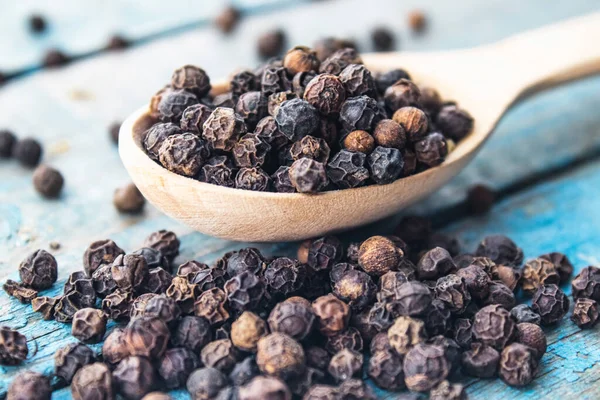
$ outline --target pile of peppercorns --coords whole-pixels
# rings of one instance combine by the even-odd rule
[[[37,290],[49,289],[58,277],[55,257],[39,249],[18,266],[22,283],[6,282],[5,291],[34,307],[44,318],[72,324],[72,335],[81,342],[68,345],[55,354],[55,376],[64,384],[70,384],[74,399],[113,398],[118,394],[128,399],[168,399],[167,395],[148,392],[186,387],[194,399],[374,399],[373,391],[362,379],[364,372],[380,388],[393,391],[429,392],[430,399],[465,399],[465,389],[456,381],[462,374],[482,378],[498,377],[511,386],[525,386],[534,379],[541,358],[546,350],[546,337],[540,326],[556,325],[568,311],[569,299],[558,286],[570,280],[574,267],[562,253],[550,253],[528,261],[521,268],[523,253],[511,239],[500,235],[486,237],[472,254],[461,254],[458,242],[444,234],[432,233],[427,219],[406,217],[392,236],[376,236],[345,246],[333,235],[303,242],[298,251],[298,258],[266,257],[253,247],[225,254],[213,267],[194,260],[180,264],[173,275],[171,266],[181,244],[173,232],[161,230],[150,235],[142,248],[127,255],[113,240],[94,241],[84,253],[84,270],[70,274],[59,297],[37,297]],[[600,295],[600,268],[586,267],[571,282],[576,303],[571,319],[583,329],[597,324]],[[15,330],[4,327],[0,329],[0,364],[17,365],[27,357],[27,339]],[[36,391],[37,399],[50,399],[49,378],[29,371],[17,376],[9,389],[8,400],[18,398],[13,394]],[[105,339],[99,356],[84,344],[103,341],[108,319],[128,324],[114,328]],[[532,306],[518,305],[515,296],[518,291],[533,297]]]
[[[170,171],[208,183],[245,190],[312,193],[328,190],[353,188],[371,184],[385,184],[441,164],[458,141],[470,133],[473,127],[472,117],[452,102],[444,103],[435,89],[415,86],[405,70],[397,69],[376,76],[366,68],[356,50],[349,47],[328,51],[324,48],[317,51],[301,46],[289,50],[283,59],[272,59],[254,71],[242,71],[232,77],[228,92],[210,97],[210,79],[202,68],[187,65],[176,70],[169,85],[155,94],[150,103],[150,114],[157,122],[144,133],[143,145],[149,157]],[[333,41],[328,45],[336,46],[340,41]]]

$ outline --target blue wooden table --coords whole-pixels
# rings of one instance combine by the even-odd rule
[[[173,69],[187,62],[203,66],[215,79],[241,65],[252,66],[258,63],[253,42],[259,34],[275,27],[285,27],[290,43],[310,43],[326,34],[354,38],[365,51],[370,50],[368,30],[381,24],[395,29],[401,49],[426,50],[468,47],[497,40],[514,33],[600,9],[597,0],[572,0],[564,2],[505,0],[407,1],[381,0],[345,0],[319,2],[274,0],[238,0],[248,14],[231,36],[223,36],[206,22],[218,12],[223,2],[205,0],[192,8],[186,1],[170,0],[168,13],[160,1],[87,2],[55,0],[50,7],[44,2],[16,2],[0,0],[0,71],[25,74],[0,88],[0,128],[11,128],[21,136],[32,135],[44,142],[44,161],[62,170],[67,184],[60,200],[43,200],[33,191],[30,172],[11,162],[0,162],[0,281],[18,278],[16,267],[27,254],[56,240],[62,247],[54,252],[59,264],[59,283],[71,272],[82,268],[82,253],[91,241],[110,237],[126,250],[137,249],[147,234],[160,228],[173,229],[182,239],[181,261],[193,258],[210,263],[225,252],[248,245],[206,237],[170,220],[149,205],[141,217],[120,216],[112,205],[113,189],[129,181],[106,127],[146,102],[151,94],[169,78]],[[600,264],[600,112],[600,77],[594,77],[537,95],[509,112],[490,141],[468,168],[439,192],[405,212],[432,215],[445,231],[457,235],[468,251],[487,233],[502,233],[511,236],[524,250],[528,259],[551,250],[567,253],[577,269]],[[498,380],[465,380],[471,398],[508,399],[600,398],[600,337],[597,330],[581,331],[566,318],[557,328],[548,329],[549,351],[543,358],[538,379],[524,389],[512,389]],[[29,308],[0,293],[0,324],[20,329],[29,339],[30,356],[21,367],[0,367],[0,399],[19,368],[29,368],[46,373],[52,372],[54,351],[72,341],[69,325],[43,321]],[[501,199],[486,216],[474,218],[463,212],[466,193],[473,184],[484,182],[495,189]],[[80,60],[61,70],[41,71],[37,67],[44,50],[51,45],[82,56]],[[49,16],[52,24],[47,36],[36,38],[26,32],[24,19],[33,9]],[[426,35],[410,35],[405,16],[415,6],[425,10],[431,22]],[[122,53],[99,53],[109,35],[119,32],[139,44]],[[400,215],[345,235],[355,238],[391,230]],[[295,254],[296,244],[257,244],[267,254]],[[71,398],[68,389],[55,392],[56,399]],[[58,283],[48,294],[55,294],[63,287]],[[394,394],[379,393],[392,400]],[[177,393],[176,398],[187,398],[184,393]]]

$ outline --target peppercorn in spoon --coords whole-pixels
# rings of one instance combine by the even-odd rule
[[[440,165],[408,177],[401,178],[391,183],[328,191],[312,195],[297,193],[275,193],[236,189],[202,182],[171,172],[151,159],[144,151],[142,143],[145,131],[155,122],[146,106],[132,114],[122,125],[119,141],[120,156],[135,184],[149,201],[168,215],[203,233],[227,239],[250,241],[288,241],[314,237],[359,226],[391,215],[436,191],[464,168],[486,141],[505,112],[516,102],[534,93],[562,83],[600,72],[600,50],[594,39],[600,39],[600,12],[522,34],[493,44],[462,50],[425,53],[375,53],[362,56],[365,65],[372,71],[383,72],[399,66],[409,71],[415,83],[435,87],[446,98],[453,99],[472,115],[475,122],[472,132],[462,140]],[[213,85],[212,94],[224,93],[229,89],[228,84]]]

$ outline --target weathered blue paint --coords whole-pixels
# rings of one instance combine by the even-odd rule
[[[44,201],[31,189],[31,172],[11,162],[0,161],[0,280],[17,277],[16,266],[31,251],[57,239],[63,246],[55,254],[59,263],[61,283],[71,271],[81,269],[81,255],[89,242],[110,236],[128,251],[138,248],[148,233],[161,228],[173,229],[182,237],[181,261],[194,258],[210,263],[227,251],[248,245],[220,240],[193,233],[149,207],[142,217],[122,217],[111,206],[112,190],[128,180],[113,145],[107,139],[106,126],[144,103],[155,89],[168,79],[173,68],[184,63],[196,63],[217,77],[239,65],[253,65],[256,61],[253,46],[248,46],[258,34],[278,24],[287,28],[291,43],[309,43],[325,34],[352,36],[367,50],[365,28],[388,23],[400,36],[402,49],[430,49],[468,46],[499,39],[505,35],[599,8],[595,0],[574,0],[549,6],[542,0],[523,2],[516,0],[463,0],[461,8],[454,2],[412,2],[378,1],[391,11],[383,15],[376,6],[354,17],[357,22],[350,25],[329,17],[353,8],[348,3],[359,4],[359,0],[342,2],[325,2],[295,9],[293,15],[281,11],[271,15],[257,15],[243,21],[235,35],[225,38],[210,29],[187,32],[120,54],[104,55],[57,72],[42,72],[10,84],[0,90],[0,127],[10,127],[22,135],[33,135],[41,139],[46,147],[45,161],[56,166],[66,175],[66,187],[60,201]],[[573,162],[589,151],[600,152],[599,77],[542,94],[511,110],[483,151],[457,179],[412,211],[428,212],[459,202],[470,184],[484,181],[501,190],[522,178]],[[502,202],[485,218],[463,221],[447,229],[458,234],[469,250],[488,231],[511,234],[530,257],[551,250],[565,251],[579,268],[599,261],[596,202],[600,171],[598,163]],[[569,320],[549,331],[550,351],[541,365],[541,377],[532,386],[522,390],[509,389],[499,381],[468,382],[471,398],[564,397],[598,398],[594,382],[600,378],[596,331],[579,332]],[[20,328],[30,340],[30,358],[20,367],[51,373],[54,351],[72,341],[69,325],[43,321],[27,307],[0,293],[0,323]],[[421,38],[408,35],[403,16],[415,5],[426,9],[432,20],[430,32]],[[365,236],[366,232],[390,231],[394,218],[345,235],[346,239]],[[268,254],[294,254],[295,243],[258,246]],[[0,368],[0,398],[19,368]],[[67,389],[54,394],[57,399],[71,398]],[[49,293],[60,291],[58,284]],[[175,397],[188,398],[180,392]]]

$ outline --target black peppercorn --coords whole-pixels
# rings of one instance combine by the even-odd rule
[[[116,365],[122,360],[130,355],[126,344],[125,335],[125,330],[121,328],[117,327],[107,336],[103,344],[102,348],[102,352],[103,360],[108,363],[112,365]]]
[[[157,297],[157,295],[153,293],[145,293],[140,295],[133,300],[130,307],[130,318],[132,319],[139,318],[144,316],[145,309],[148,303],[152,298]]]
[[[338,114],[346,98],[346,90],[342,81],[337,76],[329,74],[321,74],[313,78],[306,86],[303,93],[304,99],[321,113],[324,115]]]
[[[164,230],[160,230],[151,234],[145,239],[144,246],[160,251],[162,255],[168,259],[168,260],[172,260],[179,252],[180,241],[174,233],[170,231]]]
[[[528,306],[525,304],[520,304],[511,309],[511,316],[519,323],[532,323],[538,325],[541,323],[541,319],[539,315],[535,312]]]
[[[227,294],[221,289],[217,288],[213,288],[201,294],[196,301],[194,305],[194,312],[196,316],[205,318],[209,323],[211,325],[219,325],[228,320],[230,315],[226,308],[227,300]]]
[[[10,131],[6,130],[0,130],[0,158],[10,158],[13,153],[13,148],[17,140],[16,136]],[[1,79],[0,82],[1,85]]]
[[[264,277],[267,288],[271,290],[274,295],[276,294],[284,296],[288,296],[293,293],[299,291],[304,282],[306,274],[306,267],[295,260],[285,257],[279,257],[272,261],[267,267],[264,272]]]
[[[455,269],[455,265],[451,255],[447,250],[440,247],[437,247],[428,251],[422,256],[417,265],[417,272],[420,279],[435,279],[446,274]]]
[[[330,181],[336,186],[342,189],[362,186],[368,180],[370,175],[369,171],[365,166],[367,158],[365,154],[346,150],[342,150],[334,155],[326,166],[327,170],[327,175]]]
[[[435,132],[427,135],[424,139],[420,140],[415,143],[415,153],[418,161],[429,167],[434,167],[442,163],[448,153],[448,147],[445,138],[439,133]]]
[[[194,134],[190,133],[172,135],[163,140],[159,150],[159,160],[163,167],[174,173],[190,177],[196,176],[203,164],[207,161],[210,156],[210,151],[207,143]]]
[[[186,388],[193,400],[212,400],[227,384],[227,379],[225,375],[215,368],[201,368],[193,372],[189,377],[186,384]]]
[[[179,347],[167,350],[161,360],[157,369],[162,381],[167,388],[172,389],[184,386],[190,374],[200,366],[200,361],[196,355],[190,349]]]
[[[107,365],[99,362],[84,366],[76,373],[71,384],[71,393],[74,400],[101,399],[112,400],[116,397],[114,392],[112,374]]]
[[[185,109],[183,113],[180,121],[181,129],[187,132],[191,132],[197,134],[202,134],[203,130],[203,126],[206,121],[212,112],[211,108],[203,104],[195,104]],[[154,126],[161,125],[165,125],[163,124],[158,124]]]
[[[368,375],[374,381],[376,385],[384,389],[392,391],[398,391],[405,388],[403,368],[402,361],[402,357],[391,351],[378,351],[372,353],[370,360],[369,358]]]
[[[292,193],[297,192],[295,188],[292,184],[290,177],[289,172],[290,167],[286,166],[281,166],[271,175],[271,179],[273,183],[273,186],[276,192],[285,193]]]
[[[346,100],[342,105],[340,112],[340,120],[343,127],[346,132],[350,132],[356,130],[371,131],[380,120],[380,111],[376,100],[366,95],[353,97]]]
[[[130,315],[130,307],[133,299],[131,291],[125,291],[121,289],[118,289],[105,297],[102,302],[102,308],[108,317],[116,321],[120,321],[127,320]],[[57,315],[58,313],[58,308],[62,301],[57,306]]]
[[[173,135],[182,134],[183,132],[176,124],[168,122],[170,123],[159,123],[152,126],[144,133],[143,142],[144,149],[152,160],[159,161],[160,149],[165,139]]]
[[[113,198],[113,203],[119,212],[126,213],[133,213],[133,214],[141,212],[145,204],[145,199],[137,187],[132,183],[128,184],[115,190]]]
[[[412,106],[418,106],[420,103],[420,98],[421,96],[419,88],[409,80],[404,78],[398,80],[386,89],[384,95],[385,104],[393,112],[403,107]]]
[[[210,328],[210,325],[206,319],[193,316],[187,316],[181,319],[181,320],[172,334],[171,340],[175,346],[183,347],[187,348],[195,353],[199,353],[202,348],[212,340],[212,332]]]
[[[467,349],[471,347],[472,341],[472,320],[465,318],[459,318],[454,321],[454,325],[451,332],[454,339],[462,348]]]
[[[584,268],[576,275],[571,284],[572,292],[574,299],[581,298],[589,298],[598,301],[600,300],[600,268],[589,266]]]
[[[342,300],[346,302],[355,310],[360,310],[364,308],[369,304],[372,303],[375,298],[377,288],[369,275],[361,271],[356,270],[352,270],[344,273],[337,279],[333,285],[333,293]]]
[[[309,135],[292,144],[290,151],[290,158],[295,161],[304,158],[309,158],[322,163],[326,163],[329,159],[330,149],[328,145],[324,139],[314,137]]]
[[[258,191],[268,191],[270,187],[271,183],[271,179],[268,174],[258,167],[251,168],[243,167],[245,168],[240,168],[236,175],[235,180],[235,187],[239,189]]]
[[[376,86],[378,91],[380,95],[384,94],[387,88],[388,88],[401,79],[405,79],[410,80],[410,77],[406,71],[402,69],[394,69],[381,74],[376,76]]]
[[[214,150],[218,150],[231,151],[238,139],[247,132],[247,127],[242,117],[235,113],[232,108],[217,107],[207,119],[203,126],[203,138],[207,140]]]
[[[317,58],[321,61],[323,61],[333,54],[335,52],[346,47],[356,47],[350,41],[333,37],[326,37],[318,40],[313,43],[313,47],[317,55]]]
[[[230,187],[236,186],[234,180],[237,170],[230,158],[224,155],[219,156],[215,156],[207,160],[207,162],[203,165],[198,178],[200,181],[221,186]]]
[[[241,17],[241,14],[239,10],[231,6],[227,6],[227,7],[223,9],[215,19],[215,24],[220,31],[225,34],[229,34],[234,30],[238,23]]]
[[[259,137],[267,142],[273,150],[281,149],[280,148],[289,142],[288,138],[280,131],[275,120],[273,116],[268,116],[259,121],[254,132]]]
[[[94,352],[88,347],[82,344],[72,343],[56,351],[54,358],[54,371],[55,375],[63,380],[65,384],[70,384],[74,376],[79,369],[94,362],[95,358]]]
[[[270,145],[265,141],[255,134],[246,134],[235,144],[232,150],[233,159],[238,167],[257,167],[263,165],[268,154],[271,149]]]
[[[268,96],[267,104],[267,108],[269,116],[275,116],[279,107],[286,101],[301,97],[295,93],[291,91],[283,91],[281,92],[277,92],[272,94]]]
[[[401,153],[398,149],[377,146],[374,150],[368,157],[368,163],[371,173],[371,178],[378,184],[387,184],[392,182],[399,178],[403,172],[404,164],[404,160]]]
[[[470,114],[454,105],[449,105],[441,108],[437,115],[435,122],[437,127],[444,133],[444,135],[456,141],[460,141],[473,130],[474,121]]]
[[[236,364],[233,369],[229,375],[229,381],[236,386],[241,386],[246,384],[261,373],[260,372],[256,364],[254,356],[249,356],[242,361]]]
[[[482,300],[488,296],[491,282],[489,275],[481,268],[475,265],[470,265],[465,268],[458,269],[456,275],[462,278],[472,297],[476,300]]]
[[[215,287],[222,287],[225,282],[226,278],[226,272],[224,269],[217,267],[212,267],[208,268],[205,268],[198,271],[190,274],[187,276],[189,283],[195,285],[198,292],[203,292],[207,290],[211,289]]]
[[[430,344],[419,343],[412,348],[406,355],[403,362],[406,386],[413,391],[426,391],[430,390],[446,379],[450,370],[450,366],[446,358],[444,350],[441,346]]]
[[[286,36],[284,31],[280,29],[269,31],[260,35],[257,41],[257,50],[260,57],[264,59],[280,55],[283,49],[286,40]]]
[[[275,93],[291,91],[292,85],[286,69],[279,65],[280,66],[273,65],[266,68],[262,74],[261,85],[261,89],[265,96],[269,96]]]
[[[37,290],[49,289],[57,279],[57,264],[55,258],[49,253],[43,250],[37,250],[26,258],[19,266],[19,275],[24,285]]]
[[[169,297],[176,301],[181,310],[185,314],[189,313],[192,311],[198,292],[196,285],[188,281],[185,277],[177,276],[172,279],[171,284],[167,289],[165,293],[167,297]]]
[[[446,380],[444,380],[431,390],[429,394],[429,400],[467,400],[467,395],[465,389],[463,385],[458,383],[451,383]]]
[[[72,328],[71,332],[74,337],[84,343],[97,343],[101,341],[106,331],[106,325],[107,321],[103,311],[91,308],[83,308],[75,313],[73,317]]]
[[[288,51],[283,60],[283,65],[292,76],[300,72],[314,71],[318,70],[320,63],[316,56],[316,53],[307,47],[297,46]]]
[[[161,96],[157,108],[160,120],[163,122],[169,122],[178,123],[183,115],[184,110],[190,106],[198,103],[198,98],[194,94],[184,90],[172,90],[174,89],[163,92]]]
[[[83,261],[84,270],[88,277],[91,277],[94,272],[102,264],[109,264],[113,262],[118,255],[125,254],[124,252],[116,243],[109,239],[94,242],[87,248],[84,254]]]
[[[343,349],[334,355],[331,359],[328,367],[328,371],[335,381],[340,382],[350,379],[356,376],[361,372],[363,364],[363,356],[361,353],[348,349]]]
[[[438,299],[434,299],[431,304],[423,314],[422,317],[426,330],[429,335],[443,335],[448,333],[450,329],[451,319],[451,313],[448,304]]]
[[[508,346],[502,351],[499,366],[499,376],[504,382],[511,386],[520,387],[525,386],[531,382],[536,375],[538,363],[530,348],[519,343],[513,343]]]
[[[31,300],[32,308],[34,312],[40,312],[42,315],[44,320],[50,320],[54,319],[55,309],[58,299],[46,296],[42,296],[40,297],[36,297]]]
[[[293,299],[300,299],[295,297],[277,304],[270,313],[268,320],[270,331],[283,333],[297,340],[303,340],[310,334],[314,325],[316,319],[310,304],[308,301],[297,301]]]
[[[489,346],[484,345],[480,343],[473,343],[470,350],[466,351],[462,354],[461,363],[462,369],[467,375],[480,378],[490,378],[495,376],[498,366],[500,355],[497,350]]]
[[[26,337],[16,330],[14,330],[4,326],[0,326],[0,365],[18,365],[27,357],[28,353],[27,341]]]
[[[275,116],[275,120],[280,130],[289,140],[296,141],[307,135],[311,135],[319,128],[319,118],[317,109],[308,102],[300,99],[294,99],[283,102],[277,110]]]
[[[113,372],[113,383],[117,392],[127,399],[139,399],[148,393],[152,391],[156,384],[155,369],[149,360],[143,357],[128,357],[121,361]]]
[[[393,296],[388,302],[387,307],[394,316],[406,315],[411,316],[419,315],[425,312],[430,306],[432,299],[432,295],[430,289],[423,283],[414,281],[410,281],[400,285],[396,290]]]
[[[233,277],[225,283],[224,287],[229,303],[232,308],[240,311],[255,308],[260,302],[265,292],[264,283],[256,275],[249,271],[245,271]]]
[[[176,89],[183,89],[194,94],[199,98],[206,96],[211,89],[210,80],[208,76],[204,70],[198,67],[190,65],[186,65],[174,71],[171,80],[171,86]]]
[[[92,281],[93,287],[96,292],[98,296],[103,298],[114,292],[117,288],[117,284],[112,277],[112,273],[111,271],[112,265],[108,264],[102,264],[92,275]]]
[[[539,258],[548,260],[553,263],[558,274],[560,278],[560,283],[564,283],[568,281],[573,273],[573,266],[567,256],[561,253],[557,252],[553,252],[547,254],[541,255]]]
[[[18,160],[23,166],[31,168],[37,166],[42,156],[42,148],[39,142],[32,138],[26,138],[17,141],[12,147],[12,156]]]
[[[133,320],[129,323],[125,331],[125,340],[128,351],[130,355],[135,356],[147,357],[152,360],[161,358],[164,353],[170,339],[170,332],[166,324],[161,319],[154,317],[146,317]]]
[[[289,170],[290,181],[296,190],[301,193],[312,193],[317,192],[325,188],[328,183],[328,180],[324,164],[320,162],[304,157],[293,162]]]
[[[547,348],[547,343],[546,336],[540,326],[532,323],[520,323],[516,325],[516,342],[520,343],[527,346],[532,349],[533,353],[537,360],[540,360],[545,353]]]
[[[301,345],[288,335],[276,332],[264,337],[258,342],[256,362],[262,373],[286,379],[286,378],[300,375],[304,371],[305,365],[305,358],[304,351]]]
[[[338,392],[341,399],[354,400],[373,400],[377,399],[377,397],[372,389],[366,382],[361,379],[348,379],[341,383],[338,387]]]
[[[257,124],[262,118],[267,116],[267,98],[259,91],[251,91],[245,93],[240,96],[235,107],[235,112],[243,118],[249,130],[251,130],[255,128]]]
[[[438,279],[435,287],[436,297],[447,304],[452,312],[460,314],[464,311],[471,301],[471,296],[464,279],[457,275],[453,274],[448,275]]]
[[[6,400],[50,400],[52,395],[52,390],[49,379],[43,375],[33,371],[23,371],[16,376],[10,385],[6,394]]]
[[[363,65],[357,64],[349,64],[339,75],[339,79],[344,86],[348,97],[352,97],[364,95],[375,97],[376,90],[375,83],[370,71]]]
[[[534,295],[532,303],[532,309],[540,315],[542,325],[550,325],[559,322],[567,312],[569,308],[569,299],[561,289],[556,284],[542,285]]]
[[[334,355],[340,351],[344,349],[349,349],[358,352],[362,352],[363,348],[363,339],[359,331],[355,327],[351,327],[332,336],[328,336],[326,341],[325,348],[330,354]]]
[[[152,293],[159,294],[165,293],[168,288],[172,282],[172,277],[170,273],[160,267],[156,267],[149,270],[147,280],[144,289]]]
[[[371,33],[371,40],[373,44],[375,51],[382,52],[392,51],[395,46],[395,40],[393,32],[387,28],[383,27],[375,28]]]
[[[498,350],[502,350],[507,344],[513,340],[515,333],[515,324],[509,312],[500,305],[488,305],[480,310],[475,314],[474,321],[472,328],[472,334],[474,339],[486,345],[492,346]]]
[[[292,400],[292,395],[289,388],[285,384],[285,383],[278,379],[273,377],[257,376],[246,384],[239,388],[239,392],[238,396],[239,400],[261,400],[265,399],[276,400]]]
[[[426,337],[425,332],[425,326],[423,321],[409,317],[401,316],[395,320],[393,325],[389,328],[388,333],[389,344],[398,354],[403,355],[407,353],[417,344],[425,341]]]
[[[159,295],[157,296],[152,296],[147,302],[143,312],[143,317],[155,317],[160,319],[168,325],[174,325],[181,315],[181,311],[175,300],[164,295]]]
[[[492,282],[489,286],[489,291],[488,296],[484,299],[483,304],[485,305],[496,304],[501,306],[507,310],[511,310],[516,304],[515,296],[512,290],[502,283],[498,282]]]
[[[523,260],[523,251],[509,238],[502,235],[492,235],[485,237],[476,250],[476,255],[490,258],[495,263],[500,265],[519,267]]]
[[[571,316],[571,320],[581,329],[588,329],[593,327],[598,322],[599,314],[598,304],[595,300],[584,298],[578,298],[575,302],[573,313]]]

